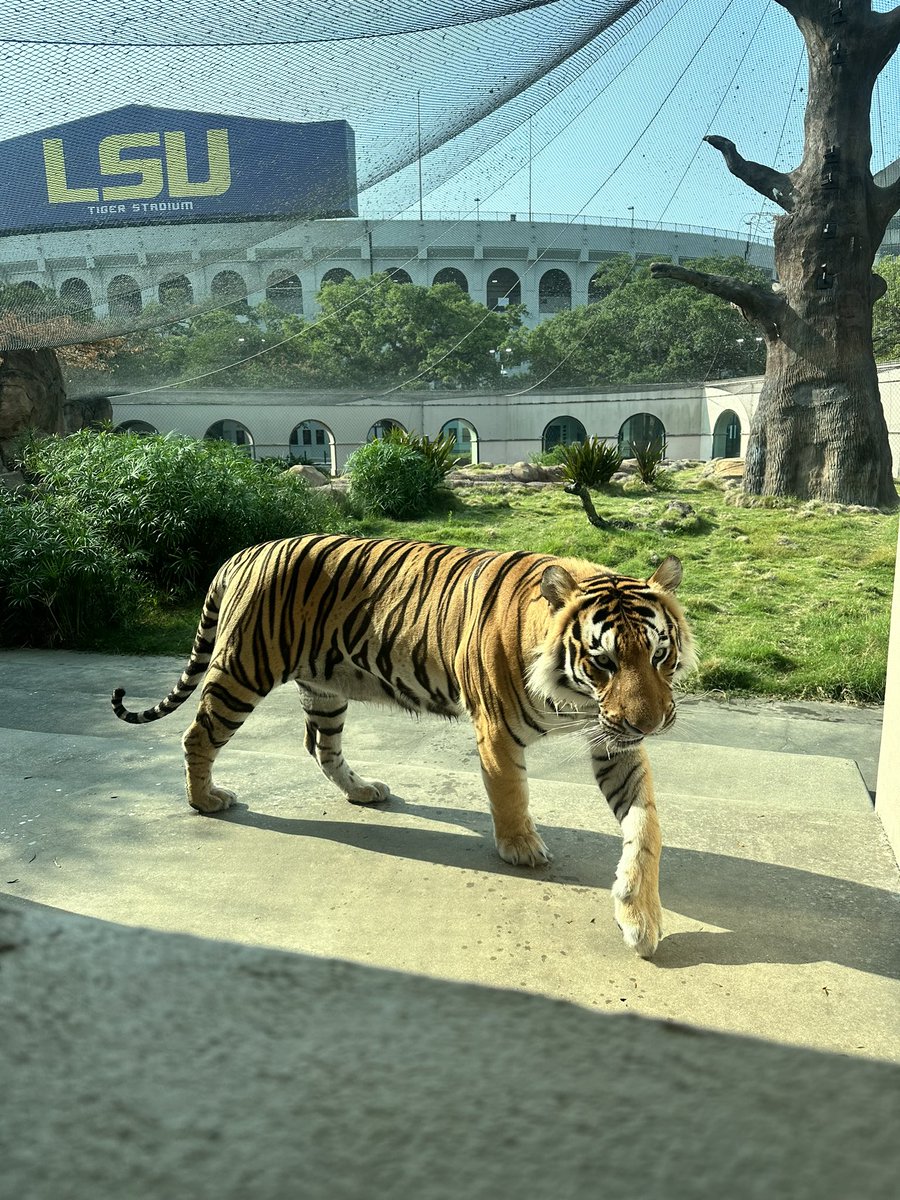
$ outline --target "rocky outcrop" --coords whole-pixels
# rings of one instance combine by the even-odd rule
[[[30,429],[47,434],[62,434],[67,431],[64,408],[65,404],[65,391],[62,374],[56,355],[52,349],[6,350],[0,356],[0,465],[6,466],[17,438]]]

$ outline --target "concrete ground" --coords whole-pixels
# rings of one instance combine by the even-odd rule
[[[368,810],[350,805],[326,782],[302,748],[301,713],[291,687],[278,690],[261,705],[219,760],[218,780],[238,791],[242,806],[221,818],[200,818],[184,803],[179,739],[193,707],[149,727],[132,727],[114,720],[108,695],[121,684],[132,708],[157,701],[176,679],[181,661],[23,651],[0,653],[0,885],[13,906],[24,901],[122,924],[286,950],[426,976],[533,992],[608,1013],[632,1013],[795,1045],[900,1063],[900,905],[897,867],[875,816],[863,776],[872,781],[880,731],[879,711],[819,705],[738,705],[686,697],[673,734],[651,745],[665,846],[661,886],[667,935],[651,963],[627,951],[613,922],[609,894],[620,840],[575,740],[548,740],[529,756],[533,815],[556,857],[549,868],[533,871],[508,867],[496,857],[470,728],[378,710],[356,710],[349,718],[344,746],[355,768],[391,783],[395,796]]]

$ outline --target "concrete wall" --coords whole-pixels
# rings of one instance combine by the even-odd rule
[[[541,449],[546,426],[564,415],[581,422],[588,435],[616,438],[626,418],[644,411],[657,417],[665,426],[669,458],[711,458],[713,453],[713,435],[718,418],[728,411],[736,413],[741,425],[741,455],[745,447],[762,383],[761,377],[685,385],[627,385],[589,391],[475,393],[453,392],[399,392],[368,396],[346,392],[305,392],[217,389],[148,391],[113,397],[114,425],[142,420],[160,432],[177,431],[201,438],[216,420],[235,419],[248,428],[257,455],[286,456],[291,432],[300,421],[319,420],[332,432],[334,465],[339,469],[353,449],[364,443],[374,422],[388,418],[433,437],[448,420],[461,418],[469,422],[477,434],[477,461],[516,462]],[[900,364],[888,364],[879,369],[882,399],[892,450],[895,475],[900,476]]]
[[[196,302],[209,298],[214,277],[225,270],[241,275],[251,305],[263,301],[271,275],[296,274],[302,285],[302,313],[308,320],[317,314],[316,296],[327,273],[339,267],[358,278],[396,267],[405,270],[415,284],[431,285],[439,270],[451,267],[463,272],[472,298],[486,303],[490,281],[500,267],[516,273],[529,325],[535,325],[555,309],[540,301],[540,281],[548,270],[561,270],[568,276],[571,292],[569,307],[587,303],[589,280],[606,259],[623,253],[647,260],[739,255],[771,272],[775,256],[771,243],[750,241],[739,233],[693,227],[653,228],[587,218],[500,219],[500,214],[486,214],[474,221],[470,214],[434,215],[422,221],[378,217],[290,223],[254,222],[60,232],[3,238],[0,283],[32,282],[58,290],[66,280],[80,279],[88,286],[97,316],[106,317],[111,280],[124,274],[136,282],[144,306],[159,302],[159,283],[169,275],[183,275],[189,280]]]

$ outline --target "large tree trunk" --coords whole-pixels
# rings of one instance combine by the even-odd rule
[[[884,282],[871,269],[889,219],[900,206],[900,188],[878,188],[871,174],[870,107],[875,80],[900,40],[899,11],[873,14],[869,0],[778,0],[795,18],[806,43],[810,65],[803,162],[789,174],[743,159],[729,140],[714,135],[705,139],[721,152],[732,173],[786,210],[775,222],[775,260],[779,283],[769,292],[725,277],[705,275],[665,264],[653,264],[653,273],[691,283],[733,302],[762,330],[767,350],[765,381],[751,428],[745,471],[746,491],[890,507],[897,505],[887,430],[880,398],[872,339],[872,307],[884,290]]]

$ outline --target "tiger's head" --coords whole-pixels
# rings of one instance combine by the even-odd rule
[[[633,579],[606,570],[583,575],[585,564],[560,562],[545,569],[540,583],[541,594],[550,607],[550,629],[534,660],[529,675],[529,690],[560,711],[598,712],[599,741],[610,753],[631,748],[648,736],[664,731],[675,720],[673,681],[696,664],[692,636],[684,614],[674,594],[682,578],[681,562],[669,555],[647,580]]]

